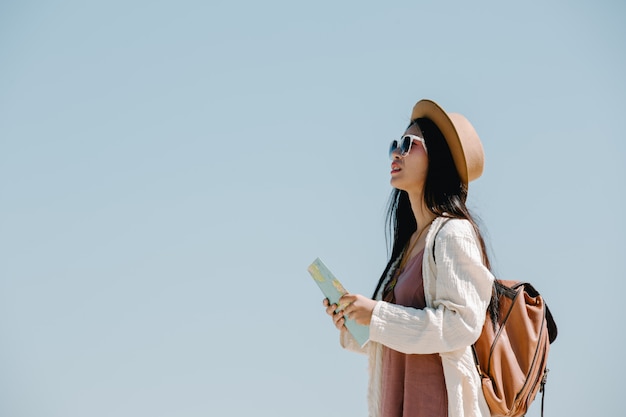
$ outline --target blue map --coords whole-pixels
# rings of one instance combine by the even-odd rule
[[[308,271],[331,304],[336,304],[339,306],[337,310],[342,310],[345,306],[339,305],[339,300],[343,295],[348,293],[343,286],[318,257],[308,268]],[[352,320],[345,318],[345,326],[361,347],[364,346],[369,339],[369,326],[361,325]]]

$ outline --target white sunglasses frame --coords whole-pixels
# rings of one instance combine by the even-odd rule
[[[406,157],[410,152],[414,141],[417,141],[421,143],[426,153],[428,153],[424,138],[414,135],[409,134],[405,134],[398,140],[393,140],[390,145],[389,150],[389,155],[390,159],[393,159],[393,156],[400,148],[401,143],[406,139],[404,138],[410,138],[409,146],[407,152],[399,152],[399,156],[402,158]],[[394,142],[397,142],[395,147],[393,146]]]

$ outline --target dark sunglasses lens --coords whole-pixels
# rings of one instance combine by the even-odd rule
[[[398,142],[397,140],[393,140],[390,145],[389,150],[389,156],[391,157],[393,153],[398,147]]]
[[[400,147],[401,153],[402,155],[406,155],[409,151],[411,146],[412,139],[410,137],[406,136],[402,138],[402,141]]]

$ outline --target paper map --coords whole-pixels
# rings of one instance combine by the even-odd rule
[[[308,268],[308,271],[331,304],[336,304],[339,306],[338,310],[341,310],[343,306],[339,305],[339,299],[348,292],[322,262],[318,257]],[[345,326],[361,347],[369,340],[369,326],[361,325],[352,320],[345,318]]]

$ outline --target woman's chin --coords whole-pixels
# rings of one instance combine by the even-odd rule
[[[401,178],[399,178],[399,175],[394,175],[392,174],[390,179],[389,180],[389,185],[390,183],[392,187],[397,188],[401,188],[401,186],[404,181],[403,182]]]
[[[394,188],[402,190],[404,190],[403,183],[399,178],[392,176],[390,180],[390,185]]]
[[[393,188],[411,193],[416,192],[421,192],[423,184],[419,184],[415,182],[409,181],[404,180],[400,178],[392,176],[390,180],[390,184]]]

